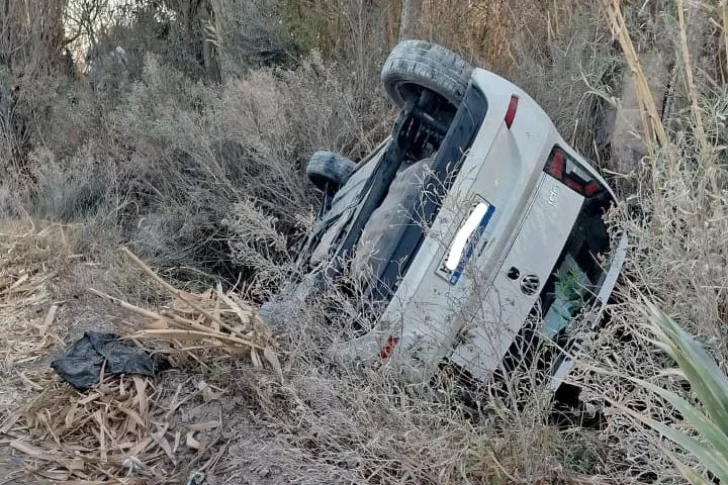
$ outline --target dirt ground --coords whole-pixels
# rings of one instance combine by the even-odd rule
[[[0,390],[0,477],[6,477],[1,483],[116,483],[265,484],[294,483],[306,465],[296,465],[295,452],[276,440],[276,433],[256,419],[255,401],[244,394],[251,389],[239,384],[244,381],[276,378],[270,371],[217,353],[204,354],[205,363],[178,357],[173,363],[177,367],[159,374],[155,379],[107,378],[102,385],[85,393],[74,390],[56,375],[49,363],[87,330],[112,331],[124,335],[139,324],[137,317],[87,292],[90,287],[122,297],[143,299],[155,294],[133,273],[127,277],[112,247],[98,252],[100,262],[75,253],[83,236],[76,228],[49,225],[44,227],[30,223],[7,223],[0,225],[0,374],[4,383]],[[340,480],[323,470],[305,469],[308,478],[320,473],[320,483],[336,483]]]

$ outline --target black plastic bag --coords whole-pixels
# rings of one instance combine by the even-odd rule
[[[90,331],[84,333],[83,337],[74,343],[64,356],[53,361],[50,366],[62,379],[78,390],[87,390],[99,382],[102,366],[104,370],[104,375],[116,375],[125,374],[152,377],[159,371],[164,370],[169,367],[168,361],[158,358],[153,358],[146,353],[128,345],[113,333],[106,333]]]

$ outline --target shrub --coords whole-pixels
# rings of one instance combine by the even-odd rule
[[[271,262],[280,262],[280,256],[298,244],[316,204],[316,195],[303,174],[308,156],[318,149],[333,149],[354,157],[365,153],[385,135],[371,123],[380,118],[370,111],[362,114],[352,86],[343,81],[340,72],[325,65],[315,53],[294,71],[261,69],[217,87],[200,84],[151,54],[147,56],[141,77],[109,99],[91,95],[83,86],[65,91],[58,86],[44,101],[46,117],[37,123],[37,139],[46,143],[26,156],[27,172],[4,180],[34,216],[61,221],[92,221],[120,231],[136,250],[156,264],[195,267],[252,274],[263,261],[245,256],[243,246],[258,245],[243,226],[269,225],[287,244]],[[260,215],[258,223],[244,218]],[[238,278],[237,273],[228,273],[229,278]]]

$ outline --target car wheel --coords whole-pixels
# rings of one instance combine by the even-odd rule
[[[403,107],[407,101],[419,99],[423,89],[433,92],[443,98],[456,108],[460,105],[469,83],[473,68],[468,62],[453,52],[438,45],[423,41],[415,40],[408,40],[399,43],[392,51],[385,62],[381,75],[381,80],[386,91],[397,106]]]
[[[308,163],[306,173],[309,179],[318,189],[323,191],[333,187],[341,187],[346,183],[356,166],[354,162],[346,158],[335,153],[323,151],[320,151],[313,154]]]

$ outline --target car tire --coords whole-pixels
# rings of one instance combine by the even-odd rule
[[[460,105],[468,86],[473,68],[468,62],[453,52],[441,46],[424,41],[414,40],[407,40],[401,42],[392,50],[385,63],[381,73],[381,81],[388,95],[399,108],[403,107],[407,101],[418,99],[422,89],[428,89],[446,100],[456,108]]]
[[[354,162],[336,153],[320,151],[313,154],[309,161],[306,169],[306,173],[309,179],[318,189],[323,191],[332,186],[341,187],[346,183],[353,172],[356,166]]]

